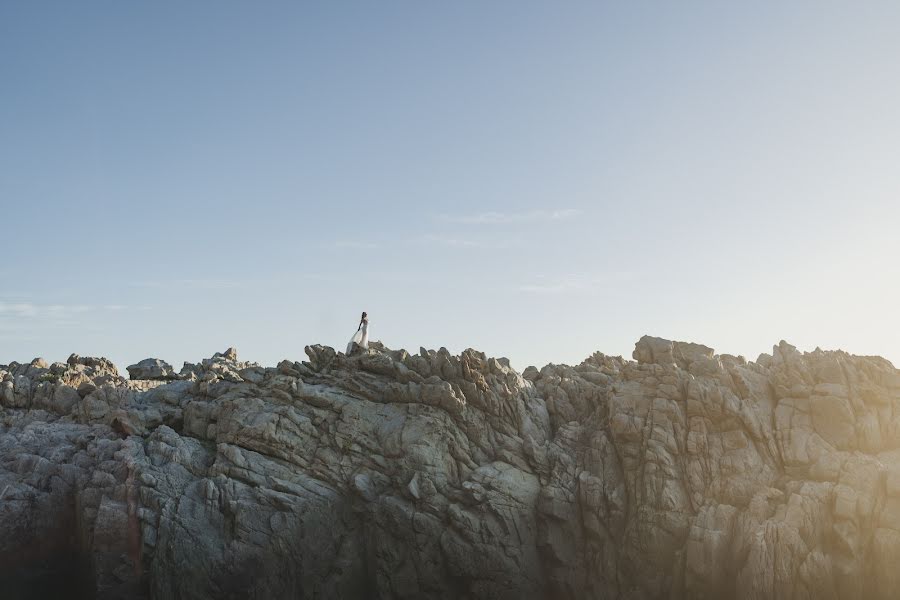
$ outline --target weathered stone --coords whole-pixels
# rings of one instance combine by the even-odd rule
[[[133,380],[171,380],[178,379],[179,377],[170,364],[160,359],[148,358],[127,367],[129,377]]]
[[[83,398],[95,391],[96,391],[97,387],[95,384],[89,381],[85,381],[78,386],[77,391],[80,397]]]
[[[128,368],[132,381],[123,380],[107,360],[72,355],[66,364],[17,364],[0,368],[0,580],[23,561],[46,559],[45,552],[81,554],[97,597],[175,598],[618,598],[637,600],[653,598],[893,598],[899,585],[896,567],[900,549],[900,435],[898,373],[886,360],[819,351],[805,354],[783,341],[756,363],[722,355],[705,346],[645,337],[635,346],[635,362],[596,353],[577,366],[551,365],[518,373],[507,363],[470,349],[455,357],[444,349],[411,355],[372,342],[368,351],[347,356],[324,346],[307,346],[308,364],[285,360],[274,369],[239,361],[233,349],[184,367],[181,381],[168,364],[153,358]]]
[[[632,357],[640,363],[667,365],[675,365],[674,348],[673,342],[659,338],[648,336],[643,336],[637,343]]]

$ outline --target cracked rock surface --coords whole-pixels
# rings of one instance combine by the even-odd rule
[[[476,351],[392,351],[375,342],[350,356],[319,345],[306,347],[307,360],[267,368],[239,360],[234,348],[177,371],[158,358],[129,366],[129,381],[106,359],[74,356],[65,363],[0,364],[0,583],[9,582],[39,563],[76,565],[83,597],[177,599],[248,598],[632,599],[897,598],[900,594],[900,373],[885,359],[821,351],[802,353],[783,341],[753,363],[698,345],[645,337],[637,343],[632,360],[595,354],[577,366],[551,365],[518,373],[507,362]]]

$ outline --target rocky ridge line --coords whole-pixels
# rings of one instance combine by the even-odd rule
[[[801,353],[784,341],[753,363],[703,346],[646,337],[637,342],[632,361],[597,353],[577,366],[551,365],[518,373],[507,362],[470,349],[456,356],[443,349],[410,354],[376,344],[349,357],[326,346],[307,346],[304,362],[282,361],[275,369],[239,361],[233,349],[179,370],[155,358],[131,366],[127,381],[107,359],[72,356],[67,362],[0,365],[0,582],[38,560],[80,560],[86,597],[211,598],[895,598],[900,584],[900,386],[900,374],[886,359],[820,351]]]

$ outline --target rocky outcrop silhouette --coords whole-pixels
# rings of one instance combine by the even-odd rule
[[[802,353],[783,341],[753,362],[699,345],[646,337],[637,342],[632,361],[596,353],[577,366],[551,365],[518,373],[505,361],[476,352],[390,350],[377,343],[347,356],[323,345],[306,347],[306,362],[283,361],[272,369],[239,360],[233,349],[176,371],[162,360],[150,359],[129,367],[129,381],[106,359],[71,356],[67,362],[0,365],[0,584],[10,597],[34,597],[36,581],[66,584],[69,597],[183,599],[240,598],[642,599],[659,598],[897,598],[900,589],[900,373],[885,359],[821,351]]]

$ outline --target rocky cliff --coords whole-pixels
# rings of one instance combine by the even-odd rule
[[[104,359],[71,356],[67,362],[0,365],[0,590],[5,598],[50,597],[187,599],[227,598],[428,598],[509,599],[546,598],[897,598],[900,590],[900,373],[885,359],[819,351],[802,354],[784,341],[754,363],[698,345],[645,337],[637,343],[633,361],[596,354],[575,367],[551,365],[518,373],[506,362],[469,349],[456,357],[445,351],[395,352],[378,345],[348,356],[323,346],[307,347],[307,362],[282,361],[275,369],[239,361],[233,349],[177,371],[161,359],[130,366],[128,380]]]

